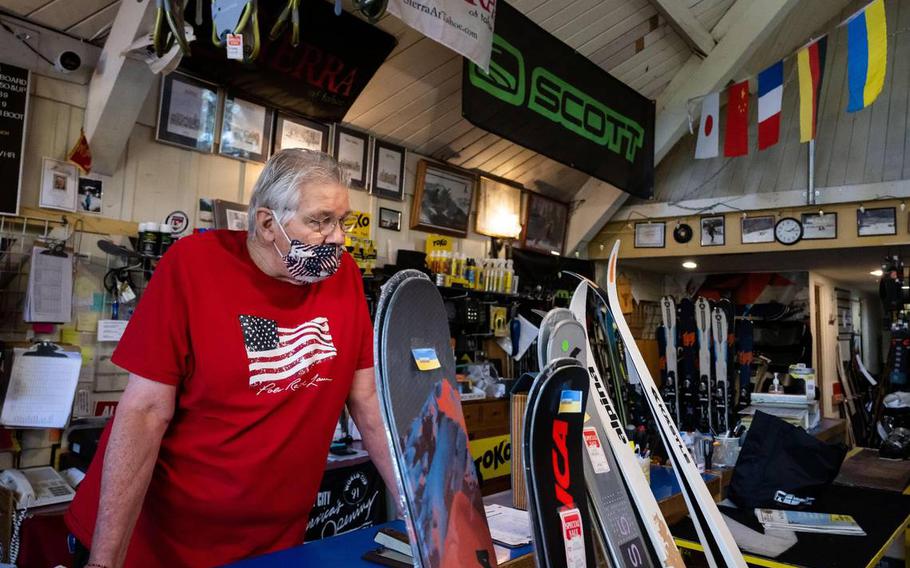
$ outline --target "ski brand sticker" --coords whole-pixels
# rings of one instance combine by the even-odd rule
[[[411,351],[419,370],[426,371],[437,369],[441,367],[435,349],[431,348],[413,348]]]
[[[570,390],[563,390],[560,397],[560,401],[558,411],[559,414],[570,413],[581,413],[582,409],[581,400],[582,391]]]
[[[584,443],[592,464],[595,474],[601,474],[608,473],[610,470],[607,459],[595,428],[591,427],[583,428],[583,435]]]
[[[581,516],[577,508],[561,509],[559,513],[561,521],[562,531],[562,536],[564,541],[566,554],[566,564],[567,568],[587,568],[586,560],[583,527]]]

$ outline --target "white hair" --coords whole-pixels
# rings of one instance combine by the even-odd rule
[[[299,207],[301,190],[313,184],[337,184],[347,187],[347,179],[344,171],[333,157],[321,152],[302,149],[286,149],[278,152],[271,157],[255,183],[248,210],[248,236],[253,239],[257,230],[256,213],[259,208],[265,208],[275,212],[279,216],[278,220],[283,226],[295,215]]]

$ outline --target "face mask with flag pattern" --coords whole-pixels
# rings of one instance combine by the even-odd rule
[[[307,245],[296,239],[291,240],[279,221],[278,223],[278,215],[273,212],[273,217],[289,243],[289,252],[284,256],[273,242],[277,252],[284,262],[291,277],[300,283],[311,284],[319,282],[328,278],[336,273],[340,265],[342,250],[341,245],[324,243],[316,245]]]

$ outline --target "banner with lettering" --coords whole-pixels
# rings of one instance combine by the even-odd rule
[[[25,131],[30,75],[28,70],[0,62],[0,214],[19,215],[19,199],[21,191],[22,155],[24,148]]]
[[[489,71],[496,6],[496,0],[389,0],[388,7],[389,12],[426,36],[450,48],[473,62],[485,71]]]
[[[649,198],[653,193],[655,103],[620,81],[552,35],[502,0],[497,4],[496,25],[489,73],[465,60],[463,76],[463,114],[472,124],[613,185],[640,198]]]
[[[469,448],[481,480],[487,480],[511,474],[511,438],[509,434],[469,441]]]

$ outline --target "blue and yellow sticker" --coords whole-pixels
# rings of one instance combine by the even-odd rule
[[[435,349],[431,348],[412,348],[412,354],[419,370],[426,371],[437,369],[441,367]]]
[[[581,413],[582,409],[582,392],[575,390],[563,390],[560,397],[560,401],[558,411],[559,414],[568,413]]]

